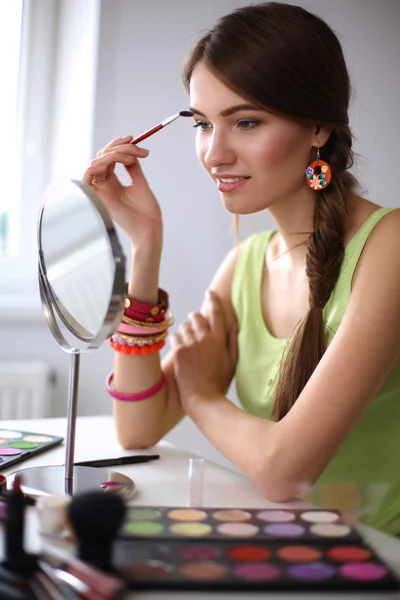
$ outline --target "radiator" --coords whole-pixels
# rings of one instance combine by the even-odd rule
[[[46,362],[39,360],[5,360],[0,362],[0,420],[7,419],[19,419],[47,417],[51,416],[52,399],[56,376],[54,368]]]

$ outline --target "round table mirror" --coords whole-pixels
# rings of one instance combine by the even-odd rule
[[[51,494],[75,494],[79,492],[96,489],[121,493],[127,498],[136,491],[132,480],[118,472],[91,467],[74,466],[75,428],[77,414],[80,354],[98,348],[117,328],[122,316],[125,293],[125,257],[115,229],[107,211],[92,188],[81,181],[70,180],[50,185],[45,192],[38,220],[38,269],[40,294],[44,316],[50,331],[61,348],[71,355],[69,383],[65,466],[28,468],[21,471],[24,491],[30,495]]]

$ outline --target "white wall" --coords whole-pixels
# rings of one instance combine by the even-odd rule
[[[188,99],[180,80],[181,61],[199,33],[211,24],[216,17],[247,2],[235,0],[168,0],[102,0],[97,96],[93,152],[114,137],[140,133],[166,117],[188,107]],[[292,0],[293,4],[301,5],[325,18],[339,35],[344,47],[356,92],[351,109],[351,122],[356,138],[355,150],[362,156],[358,172],[371,200],[386,206],[398,206],[397,177],[397,142],[400,137],[398,110],[400,42],[397,30],[400,19],[400,2],[396,0]],[[187,120],[182,119],[142,144],[151,150],[150,157],[144,161],[144,169],[163,209],[165,228],[165,246],[160,284],[170,292],[172,309],[178,322],[200,306],[204,291],[222,258],[232,246],[231,218],[222,208],[217,191],[197,162],[194,150],[194,132]],[[33,323],[0,323],[0,357],[33,356],[48,359],[59,371],[59,381],[53,415],[65,414],[68,356],[58,349],[43,322]],[[104,379],[112,366],[113,353],[105,343],[99,351],[82,356],[79,412],[84,415],[110,413],[111,402],[104,390]],[[167,438],[183,447],[188,447],[211,459],[228,464],[186,418]],[[267,215],[245,222],[244,235],[255,229],[273,226]]]

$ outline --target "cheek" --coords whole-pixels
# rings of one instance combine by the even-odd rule
[[[273,166],[279,165],[287,161],[289,157],[293,154],[293,148],[292,141],[284,138],[281,136],[276,135],[274,136],[270,136],[267,141],[256,146],[254,151],[259,160]]]
[[[276,130],[269,131],[268,137],[255,143],[253,147],[253,155],[259,163],[269,167],[273,167],[280,170],[284,170],[288,168],[302,169],[304,165],[304,161],[307,160],[309,150],[305,146],[305,140],[304,135],[300,135],[299,132]]]
[[[195,140],[195,149],[197,157],[202,166],[206,168],[207,170],[207,167],[205,163],[205,156],[207,149],[207,147],[205,143],[204,144],[204,139],[201,139],[199,135],[197,133]]]

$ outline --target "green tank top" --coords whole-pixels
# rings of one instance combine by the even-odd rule
[[[347,515],[393,535],[400,535],[400,360],[398,360],[376,397],[372,400],[312,489],[306,499],[326,508],[337,508]],[[239,328],[238,338],[239,356],[235,377],[237,393],[244,410],[258,417],[271,419],[274,397],[281,359],[287,340],[274,337],[268,329],[263,318],[261,302],[261,286],[267,246],[274,231],[253,234],[245,243],[238,256],[232,286],[232,301]],[[341,322],[350,298],[352,278],[362,251],[370,233],[378,221],[392,209],[384,208],[377,210],[367,219],[347,245],[338,280],[323,311],[327,345],[331,342]]]

